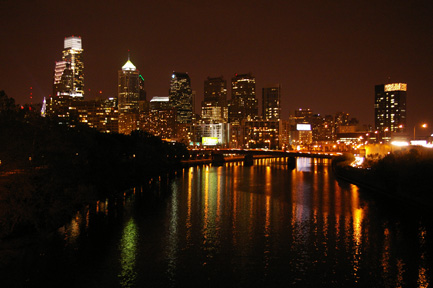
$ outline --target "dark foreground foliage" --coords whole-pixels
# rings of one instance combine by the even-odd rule
[[[343,159],[338,159],[334,160],[334,170],[337,175],[362,186],[383,192],[392,197],[410,201],[418,205],[429,207],[433,207],[433,150],[420,147],[412,147],[405,150],[397,151],[391,153],[384,157],[374,161],[369,161],[367,166],[363,168],[355,168],[348,166],[348,162]]]
[[[59,125],[54,121],[40,117],[36,112],[28,109],[17,109],[13,101],[0,90],[0,238],[11,235],[48,230],[61,224],[75,209],[88,202],[108,196],[133,186],[148,178],[178,168],[180,161],[188,152],[183,144],[165,142],[145,132],[137,131],[130,135],[110,134],[101,133],[86,126],[69,127]]]

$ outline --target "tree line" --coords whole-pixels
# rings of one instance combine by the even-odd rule
[[[166,142],[157,137],[142,131],[135,131],[129,135],[101,133],[83,124],[72,127],[61,125],[54,119],[43,117],[30,106],[18,107],[13,98],[8,97],[4,91],[0,91],[0,237],[4,236],[48,229],[60,224],[63,217],[67,217],[81,205],[116,193],[139,184],[147,179],[180,167],[180,160],[188,157],[188,151],[183,144]]]

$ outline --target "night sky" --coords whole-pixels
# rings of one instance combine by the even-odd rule
[[[234,1],[177,0],[177,1],[26,1],[0,0],[0,88],[20,104],[29,103],[29,87],[33,87],[33,103],[41,102],[43,97],[51,94],[55,61],[60,61],[64,37],[73,35],[82,37],[84,53],[86,99],[93,99],[102,91],[102,97],[115,97],[117,92],[117,72],[126,61],[130,49],[131,59],[143,75],[149,99],[154,96],[167,96],[172,71],[188,72],[197,95],[196,113],[203,98],[203,83],[207,76],[223,76],[229,83],[235,73],[252,73],[256,78],[256,93],[261,104],[261,88],[268,83],[281,83],[283,120],[297,108],[311,108],[313,113],[332,114],[338,111],[348,112],[363,124],[374,124],[374,85],[390,82],[408,82],[407,108],[409,125],[427,121],[433,132],[433,1]]]

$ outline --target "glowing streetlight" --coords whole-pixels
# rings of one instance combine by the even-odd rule
[[[416,134],[416,124],[414,127],[414,135],[413,140],[416,140],[415,136]],[[420,125],[420,127],[425,128],[427,128],[427,124],[425,123],[424,123]]]

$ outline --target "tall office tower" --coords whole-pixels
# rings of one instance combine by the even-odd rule
[[[228,119],[227,92],[227,83],[222,76],[220,77],[212,78],[208,77],[204,84],[204,100],[202,103],[202,120],[206,123],[227,123]]]
[[[145,88],[145,84],[144,79],[141,74],[140,76],[139,74],[139,84],[140,92],[139,101],[147,101],[147,94]]]
[[[406,99],[407,83],[392,83],[390,84],[375,85],[375,130],[387,137],[392,133],[387,134],[386,132],[406,132]]]
[[[119,121],[119,133],[124,134],[130,134],[134,130],[138,129],[139,113],[140,87],[140,81],[139,72],[133,64],[129,59],[122,68],[122,69],[118,71],[118,99]]]
[[[262,115],[263,119],[268,120],[279,120],[281,113],[280,103],[281,97],[281,88],[280,84],[275,84],[273,85],[269,85],[263,88],[262,89]]]
[[[47,101],[47,115],[54,115],[58,117],[60,123],[73,126],[73,122],[76,122],[77,115],[73,115],[75,110],[74,108],[75,102],[83,100],[84,94],[84,65],[82,59],[83,50],[81,37],[66,37],[64,41],[64,47],[61,61],[56,62],[54,71],[53,92],[53,96]]]
[[[66,37],[64,41],[64,47],[62,59],[66,64],[65,72],[70,70],[71,75],[69,91],[60,91],[63,92],[68,92],[71,97],[84,97],[84,65],[82,57],[83,51],[82,46],[82,42],[81,37],[70,36],[72,37]],[[56,64],[56,70],[58,68]]]
[[[190,78],[187,73],[173,72],[170,84],[169,95],[169,100],[171,107],[176,109],[176,122],[183,124],[187,123],[191,123],[193,114],[193,102],[191,86]]]
[[[258,118],[258,102],[256,98],[255,91],[255,77],[250,74],[236,74],[232,79],[232,94],[231,99],[229,105],[229,122],[236,124],[240,124],[243,119],[252,120]]]

